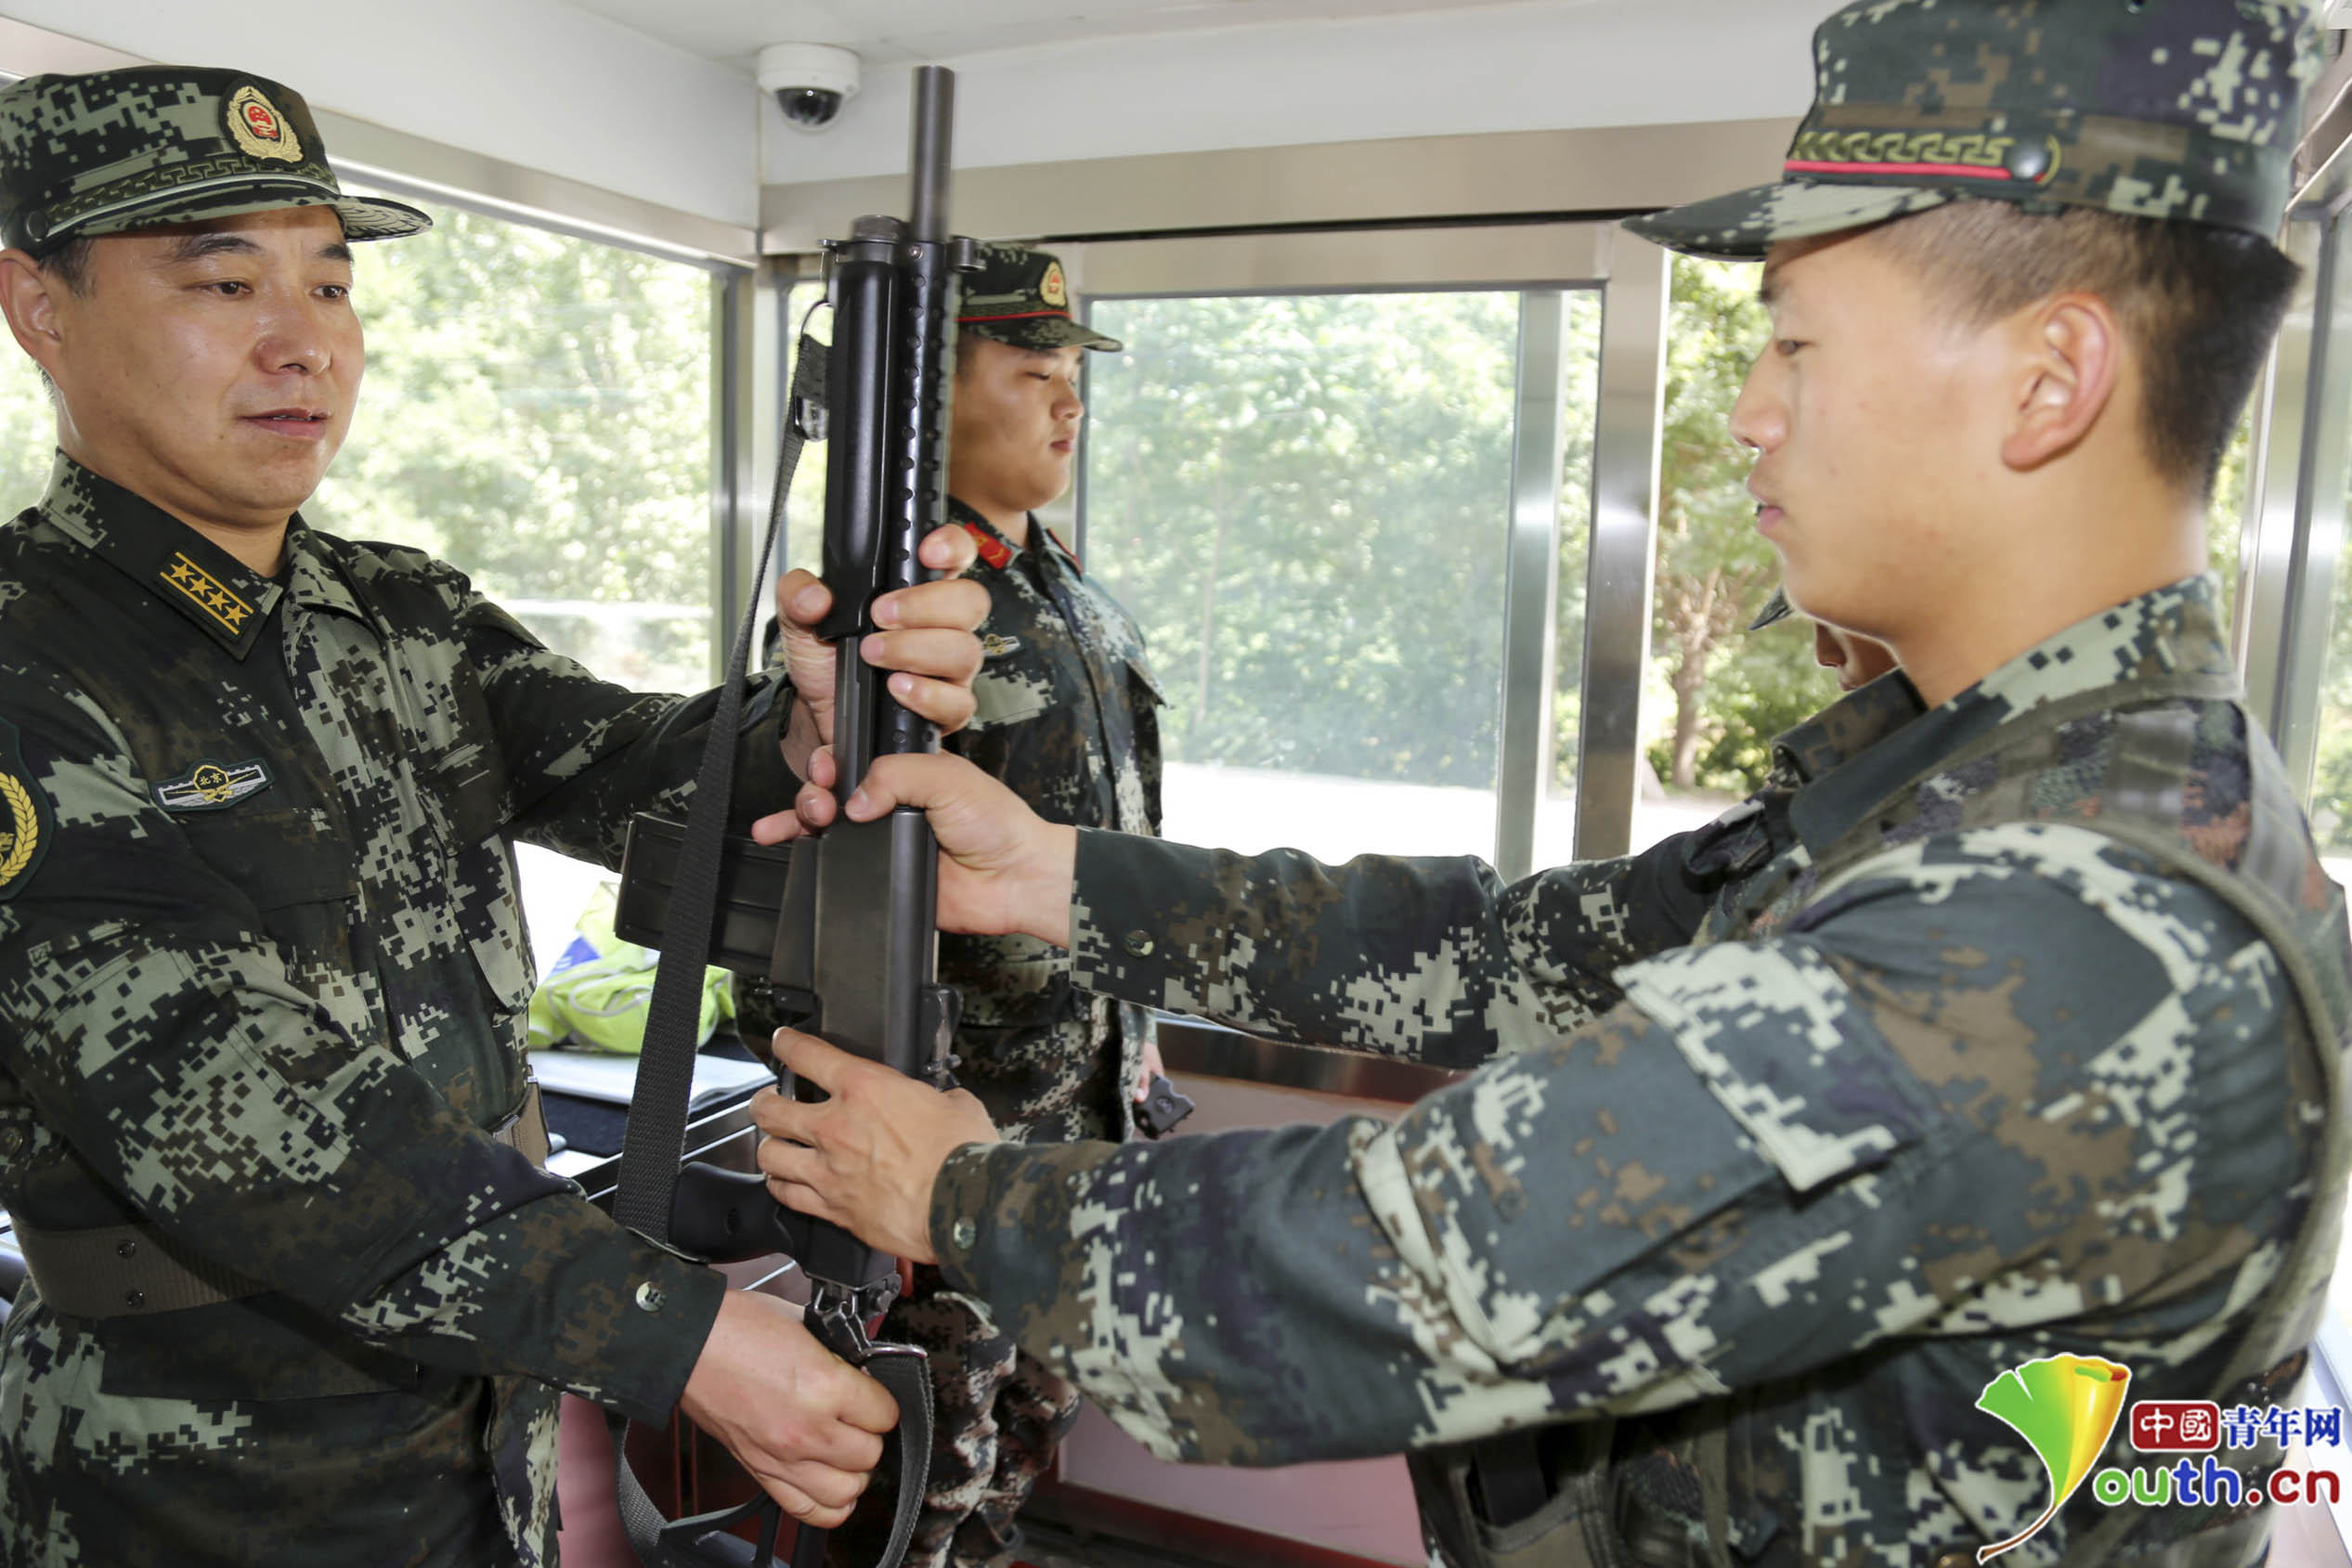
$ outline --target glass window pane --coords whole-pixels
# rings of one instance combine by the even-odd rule
[[[812,443],[804,452],[788,499],[780,574],[800,567],[821,576],[825,499],[828,445]],[[786,292],[785,320],[790,337],[784,358],[786,388],[797,370],[797,359],[803,326],[820,344],[829,343],[831,330],[830,311],[812,308],[824,300],[825,289],[821,281],[806,280],[794,283]]]
[[[1778,583],[1777,556],[1755,527],[1755,503],[1744,486],[1751,456],[1729,435],[1729,413],[1768,329],[1754,266],[1676,257],[1672,277],[1650,670],[1644,701],[1645,772],[1636,808],[1633,844],[1637,849],[1678,831],[1702,824],[1763,783],[1772,737],[1837,699],[1838,683],[1813,660],[1811,622],[1796,616],[1759,632],[1746,629]]]
[[[57,417],[43,377],[32,359],[11,346],[6,354],[6,369],[0,369],[0,517],[11,517],[39,502],[45,490],[56,449]]]
[[[416,238],[358,247],[356,296],[368,334],[369,371],[352,435],[305,517],[332,534],[412,545],[451,562],[548,642],[607,679],[647,690],[696,691],[710,682],[712,345],[709,274],[684,265],[456,210],[435,208],[435,228]]]
[[[2339,558],[2335,570],[2327,655],[2318,726],[2309,817],[2326,868],[2339,884],[2352,889],[2352,570]]]
[[[2208,515],[2209,552],[2214,569],[2220,577],[2224,616],[2234,616],[2240,577],[2240,551],[2243,526],[2254,412],[2252,398],[2217,467]],[[2225,621],[2225,633],[2231,629]]]
[[[1128,346],[1090,364],[1085,496],[1087,565],[1142,622],[1163,695],[1169,836],[1250,850],[1288,844],[1336,861],[1358,852],[1492,854],[1518,301],[1509,292],[1097,301],[1091,319]]]

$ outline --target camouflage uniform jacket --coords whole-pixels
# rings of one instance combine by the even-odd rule
[[[552,1562],[554,1391],[568,1390],[654,1422],[667,1418],[716,1311],[721,1280],[625,1233],[561,1182],[486,1135],[522,1098],[524,1013],[532,982],[506,835],[612,865],[630,810],[676,805],[695,770],[710,700],[642,696],[596,681],[421,552],[337,540],[293,522],[280,578],[265,580],[160,510],[60,458],[46,498],[0,534],[0,779],[44,819],[39,859],[0,888],[0,1200],[19,1222],[62,1231],[142,1221],[189,1255],[230,1267],[266,1289],[240,1300],[145,1316],[67,1317],[25,1288],[0,1351],[5,1560],[11,1563],[462,1563]],[[743,794],[788,798],[767,687],[744,734]]]
[[[974,536],[981,554],[970,574],[991,595],[973,720],[944,745],[1004,783],[1048,821],[1156,836],[1161,820],[1160,695],[1144,660],[1141,632],[1125,611],[1080,569],[1076,558],[1033,516],[1029,550],[1013,545],[970,508],[951,500],[951,517]],[[1074,987],[1069,953],[1032,937],[944,936],[939,952],[942,980],[961,990],[964,1012],[956,1041],[958,1082],[980,1097],[1007,1136],[1043,1141],[1128,1137],[1134,1126],[1131,1094],[1150,1027],[1149,1012]]]
[[[2210,577],[2159,590],[2066,629],[1930,714],[1875,733],[1884,681],[1831,708],[1785,749],[1794,843],[1713,908],[1696,944],[1600,975],[1615,954],[1572,896],[1578,867],[1503,888],[1475,862],[1363,860],[1334,872],[1290,851],[1246,858],[1082,832],[1072,927],[1082,983],[1255,1028],[1452,1059],[1522,1045],[1401,1119],[1180,1139],[1162,1147],[966,1149],[950,1160],[935,1190],[931,1229],[944,1274],[1163,1457],[1265,1465],[1445,1444],[1570,1414],[1616,1416],[1614,1473],[1639,1477],[1719,1444],[1722,1540],[1741,1562],[1902,1563],[2014,1532],[2048,1501],[2039,1458],[1973,1401],[2006,1368],[2060,1351],[2106,1355],[2135,1369],[2134,1394],[2208,1396],[2303,1224],[2324,1105],[2313,1032],[2282,984],[2281,959],[2231,901],[2085,823],[2097,820],[2126,709],[2139,703],[2177,737],[2177,841],[2229,876],[2268,844],[2297,887],[2300,958],[2341,986],[2352,969],[2340,896],[2320,872],[2267,743],[2235,702]],[[2054,1563],[2099,1511],[2087,1491],[2012,1558]],[[2024,760],[1996,750],[2006,721],[2046,749]]]

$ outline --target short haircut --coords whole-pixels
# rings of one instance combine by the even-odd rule
[[[90,236],[81,236],[66,241],[62,246],[38,261],[38,266],[62,281],[69,291],[78,295],[86,294],[91,284],[90,262],[95,241]]]
[[[2056,214],[2033,214],[2008,201],[1971,198],[1886,224],[1871,236],[1965,313],[1970,325],[1982,325],[2059,293],[2080,291],[2106,300],[2134,344],[2142,366],[2144,445],[2159,474],[2206,497],[2293,292],[2300,268],[2268,240],[2242,231],[2071,207]]]

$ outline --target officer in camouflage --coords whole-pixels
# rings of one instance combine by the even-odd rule
[[[296,514],[344,436],[364,364],[349,242],[416,233],[424,214],[341,193],[303,99],[280,84],[235,71],[159,67],[24,80],[0,93],[0,308],[56,393],[59,451],[43,500],[0,530],[0,1193],[32,1271],[0,1341],[0,1559],[13,1565],[552,1563],[557,1391],[567,1390],[656,1424],[680,1407],[725,1442],[789,1511],[828,1524],[847,1515],[896,1416],[888,1394],[816,1345],[789,1311],[625,1232],[548,1172],[522,1048],[530,975],[509,837],[615,865],[630,813],[683,808],[715,700],[627,693],[553,654],[453,570],[413,551],[323,536]],[[951,726],[968,715],[982,592],[944,581],[901,593],[865,650],[905,703]],[[830,677],[792,689],[770,676],[749,696],[735,786],[746,800],[786,798],[830,725]],[[779,589],[799,645],[827,596],[803,573]],[[946,529],[924,546],[934,567],[968,564],[968,538]]]
[[[945,746],[1000,780],[1047,821],[1151,836],[1160,826],[1159,698],[1136,623],[1033,512],[1067,490],[1083,409],[1078,389],[1081,355],[1123,346],[1073,318],[1064,270],[1052,253],[1016,246],[983,245],[961,307],[950,450],[950,514],[975,540],[979,560],[970,576],[990,593],[972,721]],[[1135,1132],[1134,1100],[1157,1064],[1149,1010],[1076,988],[1068,953],[1025,934],[949,936],[940,945],[940,976],[964,997],[955,1072],[1007,1138],[1033,1143],[1125,1139]],[[1076,1389],[1014,1345],[978,1304],[924,1264],[888,1316],[887,1335],[928,1349],[940,1406],[926,1504],[907,1561],[968,1568],[1011,1561],[1017,1536],[1013,1520],[1080,1407]],[[870,1501],[833,1540],[834,1562],[869,1562],[887,1538],[891,1454]]]
[[[1761,865],[1724,885],[1690,945],[1627,958],[1633,914],[1574,867],[1503,888],[1476,862],[1243,857],[1041,823],[952,758],[890,758],[849,805],[855,818],[921,803],[942,839],[942,922],[1070,943],[1082,984],[1299,1039],[1485,1067],[1387,1126],[1369,1121],[1139,1145],[1001,1146],[976,1104],[887,1077],[803,1037],[779,1046],[830,1102],[760,1101],[763,1165],[785,1200],[924,1257],[1164,1457],[1258,1465],[1411,1448],[1436,1551],[1457,1564],[1970,1562],[2247,1564],[2266,1550],[2271,1510],[2253,1495],[2161,1509],[2057,1500],[2036,1451],[1975,1402],[2014,1367],[2069,1353],[2126,1367],[2132,1396],[2292,1404],[2340,1231],[2348,1153],[2340,1084],[2352,978],[2345,911],[2231,668],[2203,531],[2213,471],[2286,303],[2294,269],[2275,248],[2317,30],[2288,0],[1867,0],[1838,10],[1816,32],[1817,97],[1779,183],[1633,223],[1670,246],[1761,261],[1774,331],[1732,417],[1795,606],[1894,649],[1905,675],[1866,684],[1781,743],[1787,838],[1759,833]],[[807,791],[779,836],[832,815]]]

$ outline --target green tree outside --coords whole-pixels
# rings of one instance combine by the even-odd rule
[[[1086,467],[1086,563],[1143,623],[1168,709],[1163,727],[1170,759],[1488,789],[1495,784],[1516,338],[1516,295],[1468,292],[1098,302],[1091,319],[1129,346],[1091,365]]]
[[[433,208],[435,227],[415,238],[357,247],[355,300],[367,331],[370,364],[351,437],[303,516],[316,526],[349,538],[412,545],[453,563],[550,642],[608,679],[648,689],[694,690],[708,684],[712,536],[709,497],[712,397],[709,274],[693,266],[453,209]]]

